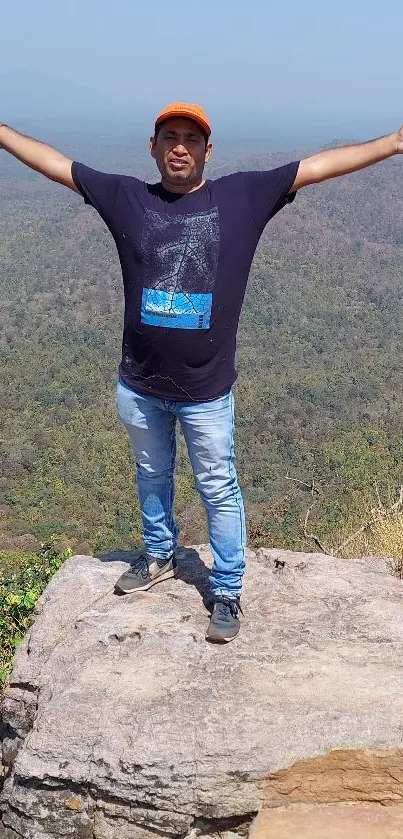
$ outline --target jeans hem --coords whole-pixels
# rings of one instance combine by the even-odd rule
[[[222,597],[220,596],[225,597],[229,599],[235,600],[240,598],[242,594],[242,590],[234,591],[230,591],[222,589],[216,589],[211,591],[213,596]]]
[[[163,562],[170,560],[174,555],[176,550],[172,550],[167,554],[162,555],[161,553],[146,549],[146,552],[148,556],[160,561],[165,561]]]

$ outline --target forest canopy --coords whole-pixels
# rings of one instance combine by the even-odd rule
[[[301,191],[293,205],[281,212],[267,227],[255,257],[240,326],[237,357],[239,377],[235,387],[238,472],[247,503],[251,544],[311,550],[304,536],[303,521],[316,487],[310,527],[333,545],[362,521],[378,492],[385,502],[394,498],[402,481],[403,345],[402,293],[403,263],[403,165],[397,158],[365,171]],[[1,502],[0,550],[33,548],[56,533],[74,547],[97,551],[112,547],[131,547],[140,543],[141,525],[133,486],[134,469],[127,438],[114,413],[115,387],[120,351],[123,303],[119,264],[112,239],[98,215],[75,195],[40,178],[3,155],[0,176],[0,302]],[[183,543],[201,542],[207,536],[182,440],[177,474],[177,507]],[[105,143],[81,149],[83,163],[155,179],[152,163],[139,154],[132,161],[129,143]],[[282,155],[259,155],[240,160],[219,160],[210,168],[210,177],[241,169],[265,169],[283,162]]]

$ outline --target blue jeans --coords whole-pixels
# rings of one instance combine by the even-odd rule
[[[147,552],[160,559],[166,559],[176,549],[179,531],[174,519],[174,473],[176,450],[175,424],[178,418],[184,435],[195,479],[195,484],[204,504],[208,521],[211,549],[214,561],[210,577],[211,589],[214,595],[240,596],[245,565],[246,530],[243,501],[234,465],[234,413],[232,392],[210,402],[191,402],[171,401],[139,393],[119,382],[117,389],[117,407],[118,413],[129,434],[137,466],[138,491],[143,523],[143,537]]]

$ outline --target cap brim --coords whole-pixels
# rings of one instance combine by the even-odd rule
[[[207,135],[208,138],[211,133],[211,129],[208,123],[207,123],[201,118],[193,112],[181,109],[182,110],[173,110],[160,116],[155,122],[155,126],[159,125],[163,122],[170,118],[176,117],[181,118],[186,118],[191,120],[199,125]]]

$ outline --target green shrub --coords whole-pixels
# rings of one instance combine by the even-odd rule
[[[69,548],[60,553],[55,546],[54,541],[50,540],[42,545],[40,551],[19,571],[0,578],[0,686],[6,682],[10,672],[12,660],[15,651],[31,624],[35,605],[39,597],[46,587],[53,574],[60,568],[66,558],[73,554]]]
[[[8,549],[0,549],[0,580],[7,575],[18,572],[21,568],[25,567],[28,563],[33,562],[37,559],[37,549],[28,550],[16,548],[10,548]]]

